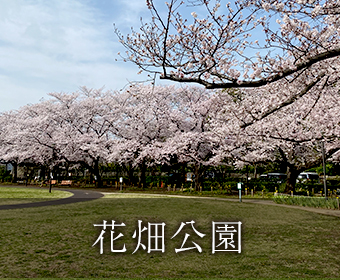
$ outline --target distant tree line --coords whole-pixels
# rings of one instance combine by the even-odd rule
[[[320,142],[324,140],[327,160],[338,161],[340,145],[338,113],[340,109],[340,97],[336,85],[322,90],[312,90],[295,102],[276,111],[265,117],[261,117],[261,112],[266,111],[275,103],[281,103],[279,86],[275,88],[216,90],[211,91],[201,87],[173,86],[134,85],[122,92],[83,88],[75,93],[50,93],[50,99],[26,106],[14,111],[5,112],[0,115],[0,159],[13,165],[13,180],[16,181],[16,170],[18,165],[35,166],[40,168],[42,178],[59,172],[61,166],[63,170],[75,169],[88,170],[98,186],[102,186],[102,175],[104,170],[119,168],[127,175],[128,184],[142,186],[147,184],[146,172],[154,169],[169,174],[182,174],[175,176],[184,180],[186,172],[192,171],[195,186],[200,187],[209,169],[232,166],[239,168],[275,162],[288,174],[286,191],[293,190],[298,174],[302,171],[320,165],[322,158]]]

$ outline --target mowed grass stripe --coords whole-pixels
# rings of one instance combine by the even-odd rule
[[[66,191],[54,190],[49,194],[49,189],[45,188],[41,188],[17,187],[0,187],[0,205],[4,205],[15,204],[35,202],[49,200],[53,200],[57,199],[66,198],[72,196],[72,193]]]

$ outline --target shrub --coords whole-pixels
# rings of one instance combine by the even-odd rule
[[[274,202],[280,204],[297,205],[302,206],[319,208],[334,209],[338,209],[338,198],[330,198],[326,199],[322,197],[316,197],[296,196],[293,197],[289,196],[274,196],[273,199]]]

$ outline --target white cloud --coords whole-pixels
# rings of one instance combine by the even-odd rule
[[[141,17],[146,18],[150,17],[150,13],[146,5],[146,1],[144,0],[126,1],[128,0],[115,0],[115,5],[119,10],[119,12],[115,14],[114,22],[121,28],[129,28],[132,26],[139,26],[140,20]]]
[[[139,14],[145,7],[145,1],[116,1],[109,7],[104,5],[105,1],[99,4],[86,0],[51,0],[47,1],[27,0],[0,0],[0,79],[1,83],[0,92],[0,111],[15,109],[28,103],[33,103],[46,96],[46,93],[54,91],[76,91],[79,86],[98,87],[105,85],[109,89],[119,89],[127,83],[127,79],[146,79],[136,75],[137,67],[129,63],[114,62],[118,52],[122,50],[122,46],[118,43],[113,31],[112,21],[106,16],[111,12],[123,24],[125,19],[127,25],[139,18]],[[120,11],[127,11],[124,15],[116,13]]]

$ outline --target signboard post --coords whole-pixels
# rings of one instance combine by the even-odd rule
[[[53,176],[52,172],[50,172],[50,182],[49,189],[49,193],[51,193],[52,186],[52,182]]]
[[[242,202],[242,184],[244,183],[240,182],[237,184],[237,187],[239,191],[239,201]]]
[[[122,189],[123,177],[121,177],[119,178],[120,184],[120,191],[122,191]]]

